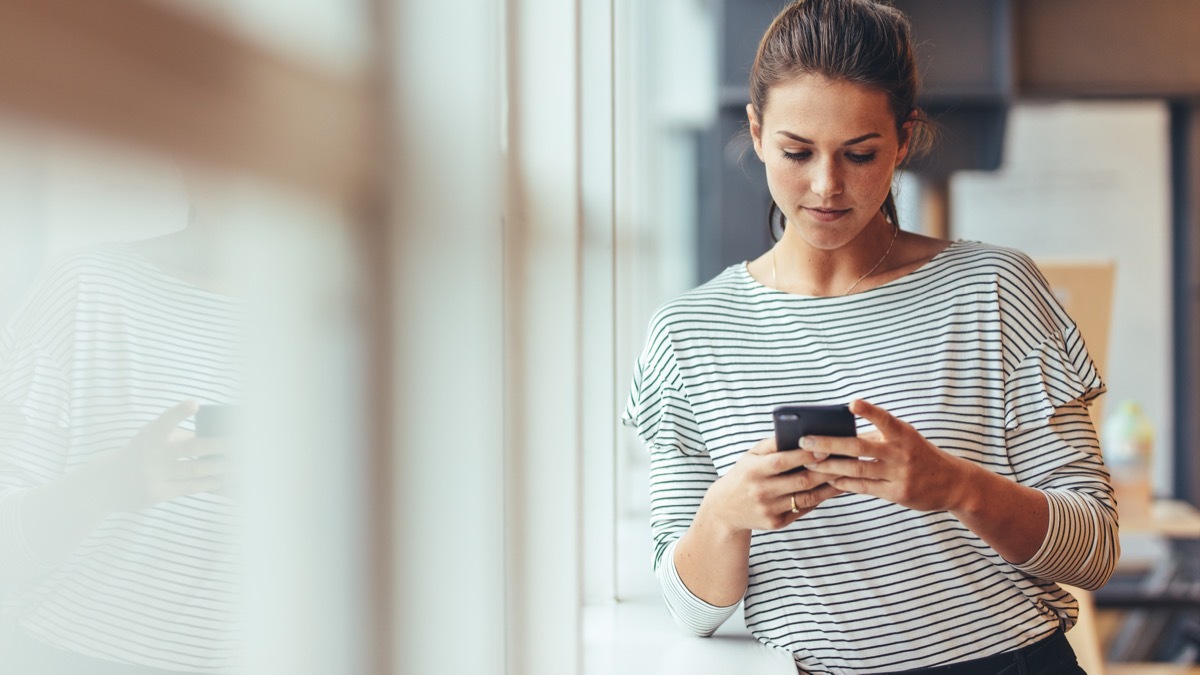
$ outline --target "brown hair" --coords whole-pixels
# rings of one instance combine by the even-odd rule
[[[909,21],[903,13],[891,6],[875,0],[796,0],[781,11],[766,31],[759,45],[750,73],[750,100],[756,117],[762,122],[770,88],[780,82],[805,74],[816,74],[835,81],[843,81],[883,91],[888,96],[899,135],[905,122],[914,121],[909,140],[908,158],[927,150],[933,138],[928,119],[916,105],[919,83]],[[892,223],[899,224],[893,193],[890,189],[881,210]],[[778,207],[772,199],[768,219],[771,235],[775,237],[774,220]]]

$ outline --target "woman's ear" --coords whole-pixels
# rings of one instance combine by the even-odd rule
[[[753,146],[756,154],[760,160],[765,162],[762,146],[762,133],[760,121],[755,112],[753,104],[747,104],[746,109]]]
[[[899,167],[904,161],[908,154],[913,132],[914,122],[911,118],[903,124],[899,131],[899,139],[900,143],[896,159],[896,167]]]

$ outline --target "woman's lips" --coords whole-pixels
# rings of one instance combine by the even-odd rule
[[[807,207],[802,207],[812,218],[820,222],[833,222],[839,219],[848,213],[851,209],[827,209]]]

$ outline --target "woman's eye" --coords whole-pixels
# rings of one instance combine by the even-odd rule
[[[855,163],[864,164],[870,162],[876,158],[876,152],[862,154],[856,153],[850,153],[847,155],[850,160]]]
[[[803,151],[795,152],[783,151],[783,155],[786,159],[797,162],[800,162],[807,159],[811,156],[811,152],[806,150],[801,150]]]

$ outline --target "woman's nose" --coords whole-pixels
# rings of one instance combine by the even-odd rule
[[[827,160],[816,163],[812,180],[811,189],[813,193],[823,198],[827,198],[841,194],[843,187],[842,178],[835,161]]]

